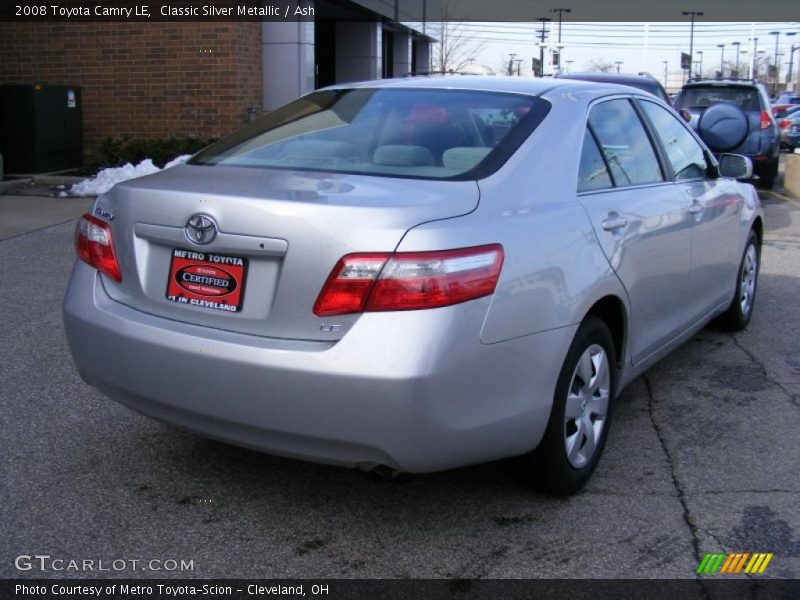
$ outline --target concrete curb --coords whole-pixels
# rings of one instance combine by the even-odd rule
[[[69,186],[82,181],[88,177],[80,176],[70,176],[48,175],[33,176],[33,182],[38,185],[44,185],[48,186],[63,185]]]
[[[4,194],[12,192],[25,187],[29,185],[32,181],[32,179],[24,178],[19,179],[13,179],[0,181],[0,194]]]

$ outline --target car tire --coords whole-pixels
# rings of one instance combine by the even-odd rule
[[[737,281],[735,295],[727,311],[720,316],[717,322],[720,327],[729,331],[739,331],[744,329],[748,324],[752,315],[757,290],[758,278],[760,267],[760,247],[756,233],[751,230],[737,273]]]
[[[528,467],[532,486],[555,495],[570,495],[581,489],[593,472],[603,451],[609,427],[616,380],[616,361],[612,336],[605,322],[591,315],[580,326],[568,351],[557,381],[549,422],[540,446],[530,456]]]
[[[772,189],[776,178],[778,174],[779,163],[779,159],[776,159],[768,164],[764,172],[759,175],[758,187],[762,189]]]

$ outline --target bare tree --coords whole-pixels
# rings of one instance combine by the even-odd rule
[[[474,37],[474,31],[468,31],[463,22],[452,21],[449,17],[451,12],[446,1],[442,3],[441,20],[438,24],[438,41],[435,47],[433,61],[433,70],[443,72],[458,72],[462,70],[469,64],[470,60],[484,48],[486,42],[478,40]],[[434,25],[434,31],[436,31],[437,25]]]
[[[598,59],[593,59],[588,62],[585,67],[587,71],[592,72],[601,72],[606,73],[611,72],[616,70],[615,64],[611,62],[601,58],[596,58]]]

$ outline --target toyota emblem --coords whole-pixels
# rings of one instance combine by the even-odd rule
[[[218,233],[218,227],[214,219],[208,215],[200,214],[194,214],[187,222],[184,230],[185,236],[190,242],[199,245],[204,245],[208,244],[214,240]]]

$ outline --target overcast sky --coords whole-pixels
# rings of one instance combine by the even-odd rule
[[[647,71],[663,80],[665,59],[672,77],[680,76],[680,53],[689,51],[690,26],[688,22],[625,23],[575,23],[563,21],[561,31],[564,61],[574,61],[570,66],[572,71],[585,70],[590,60],[601,58],[607,61],[623,61],[620,71],[632,73]],[[779,31],[779,50],[785,52],[779,63],[788,64],[791,45],[800,46],[800,25],[796,22],[772,23],[710,23],[696,21],[694,37],[695,61],[701,59],[697,51],[703,51],[703,69],[719,68],[721,51],[717,44],[725,44],[725,60],[735,60],[736,48],[731,42],[740,42],[740,63],[748,63],[752,52],[750,37],[758,37],[757,50],[765,50],[770,57],[774,56],[776,35],[769,35],[770,31]],[[502,60],[508,60],[510,52],[523,59],[522,72],[530,75],[531,57],[539,55],[538,39],[541,23],[472,23],[459,24],[482,47],[474,53],[477,62],[498,71]],[[547,43],[555,46],[558,42],[558,22],[547,24]],[[794,55],[795,73],[800,55],[798,49]],[[781,79],[785,76],[787,65],[781,68]],[[784,35],[797,32],[795,36]]]

